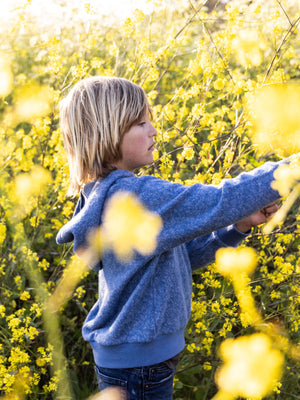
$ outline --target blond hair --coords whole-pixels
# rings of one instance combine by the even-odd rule
[[[120,146],[123,136],[132,126],[140,121],[146,114],[151,112],[144,90],[137,85],[123,78],[95,76],[81,80],[74,86],[66,97],[60,102],[60,124],[70,169],[70,185],[68,194],[76,195],[87,182],[105,177],[116,168],[113,164],[121,159]]]

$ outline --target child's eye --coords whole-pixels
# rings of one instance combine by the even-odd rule
[[[143,122],[138,123],[138,126],[142,126],[145,125],[146,122],[143,121]]]

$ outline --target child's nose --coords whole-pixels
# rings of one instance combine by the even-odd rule
[[[151,124],[151,136],[156,136],[157,135],[157,131],[155,127]]]

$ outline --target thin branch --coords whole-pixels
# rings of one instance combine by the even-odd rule
[[[292,24],[286,33],[279,46],[276,51],[272,60],[269,66],[263,81],[263,85],[264,85],[268,78],[270,74],[275,63],[276,59],[279,55],[283,46],[284,46],[296,29],[300,21],[300,17],[298,17],[296,21]]]
[[[233,83],[234,83],[234,80],[231,74],[227,64],[225,61],[223,56],[215,43],[211,33],[207,26],[207,24],[202,20],[204,19],[200,18],[199,19],[203,26],[206,32],[218,55],[221,60],[224,67],[224,68],[228,74]],[[190,0],[189,2],[191,7],[195,10],[195,9]]]
[[[163,71],[157,80],[153,88],[152,89],[152,90],[156,90],[161,80],[165,74],[166,74],[175,58],[176,58],[177,55],[175,53],[174,55],[169,62],[167,66]]]
[[[276,0],[282,10],[289,22],[290,26],[294,25],[293,24],[288,15],[286,11],[282,5],[280,0]]]
[[[191,24],[191,23],[197,15],[205,5],[206,4],[208,0],[205,0],[203,4],[196,10],[194,9],[195,12],[194,13],[185,24],[182,28],[180,28],[178,32],[175,34],[174,39],[175,40],[177,39],[186,28],[187,26]],[[176,54],[175,54],[166,68],[158,79],[158,81],[156,82],[153,90],[156,90],[155,89],[160,81],[167,71],[176,56]],[[145,72],[145,77],[141,84],[142,86],[143,84],[147,78],[148,75],[147,74],[150,68],[150,65]],[[157,62],[159,61],[158,59]]]
[[[193,8],[195,12],[194,13],[186,23],[177,33],[174,38],[176,40],[177,38],[185,29],[194,19],[204,6],[206,5],[207,1],[204,1],[199,8],[195,10],[194,6]]]

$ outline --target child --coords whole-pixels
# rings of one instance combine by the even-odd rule
[[[278,209],[274,203],[280,196],[269,186],[273,180],[273,173],[280,163],[269,162],[251,172],[242,174],[236,178],[225,180],[218,186],[197,184],[187,187],[177,183],[171,183],[152,176],[136,177],[132,171],[152,162],[156,131],[149,119],[151,112],[145,93],[140,87],[125,79],[110,77],[91,77],[78,82],[61,104],[61,127],[69,163],[71,180],[70,194],[81,193],[73,218],[58,232],[57,239],[58,244],[74,241],[74,252],[79,251],[82,246],[86,246],[86,237],[90,229],[101,224],[101,216],[108,199],[119,190],[133,192],[148,209],[159,214],[163,221],[163,228],[159,236],[156,250],[149,256],[136,255],[129,263],[120,262],[111,251],[105,251],[95,268],[99,270],[99,299],[91,310],[83,326],[83,336],[92,346],[100,391],[109,386],[121,387],[128,399],[166,400],[171,399],[174,374],[179,354],[184,347],[184,330],[190,316],[192,288],[192,271],[213,262],[216,251],[219,247],[235,246],[246,237],[253,226],[266,222],[267,218]]]

